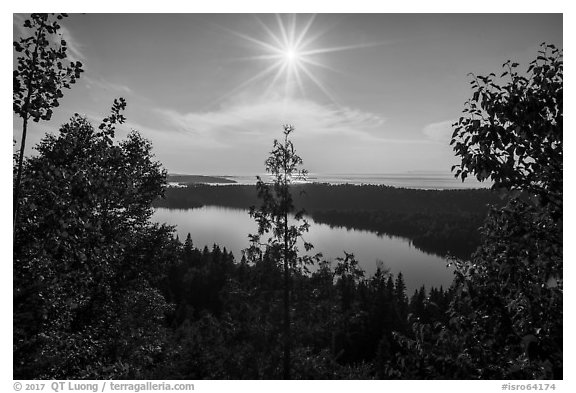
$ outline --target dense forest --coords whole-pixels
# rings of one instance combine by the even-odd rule
[[[459,190],[427,190],[396,188],[387,186],[365,185],[293,184],[291,187],[295,202],[296,209],[303,209],[315,222],[354,229],[367,230],[382,234],[404,237],[411,240],[413,245],[423,251],[444,257],[450,255],[461,258],[468,258],[480,244],[480,228],[489,211],[490,206],[500,206],[505,196],[485,189]],[[251,185],[218,185],[190,184],[185,188],[167,188],[164,198],[154,200],[153,206],[184,209],[210,205],[246,209],[258,205],[257,188]]]
[[[96,127],[85,117],[76,114],[54,134],[47,134],[36,147],[37,154],[23,158],[28,121],[48,120],[63,94],[83,72],[79,62],[67,62],[65,40],[55,44],[48,36],[56,33],[65,14],[32,14],[23,26],[31,30],[31,38],[15,41],[14,113],[22,118],[22,142],[13,157],[14,194],[13,273],[13,375],[15,379],[490,379],[563,379],[563,172],[562,51],[544,43],[525,74],[517,71],[518,63],[506,63],[502,78],[475,76],[471,83],[473,92],[450,142],[462,163],[452,169],[463,181],[469,174],[507,191],[503,200],[487,191],[419,191],[388,188],[316,185],[306,186],[303,197],[290,182],[291,175],[301,170],[302,163],[290,138],[293,128],[285,125],[283,139],[275,141],[264,166],[274,179],[269,185],[259,179],[255,188],[235,186],[219,187],[206,186],[168,190],[168,203],[227,204],[253,205],[250,214],[259,225],[245,256],[238,261],[223,247],[196,249],[192,238],[178,239],[173,227],[152,223],[153,203],[160,204],[167,190],[166,171],[153,157],[151,144],[135,130],[119,141],[115,129],[124,122],[125,99],[114,100],[110,114]],[[457,227],[466,235],[483,219],[477,249],[467,257],[455,258],[456,270],[451,288],[422,288],[408,295],[403,277],[381,269],[367,278],[353,255],[346,253],[332,265],[318,257],[304,258],[295,243],[310,227],[299,208],[304,206],[315,219],[336,225],[365,226],[378,231],[394,231],[440,253],[458,253],[451,243]],[[362,200],[362,210],[345,204],[350,200]],[[462,216],[475,224],[462,224]],[[288,223],[292,213],[298,223]]]
[[[266,258],[255,264],[248,264],[244,258],[238,263],[227,251],[216,246],[211,250],[194,248],[192,239],[187,238],[184,245],[178,244],[180,257],[161,284],[162,292],[174,308],[166,317],[170,332],[170,356],[165,358],[161,369],[155,371],[158,377],[172,379],[228,378],[237,379],[276,379],[282,377],[280,365],[282,331],[280,327],[282,298],[282,271],[274,261]],[[293,277],[292,305],[294,318],[292,324],[293,377],[301,379],[350,378],[385,378],[391,376],[392,369],[385,366],[401,348],[394,344],[393,332],[409,333],[407,317],[427,322],[442,320],[450,299],[450,293],[441,288],[432,288],[428,293],[423,287],[408,299],[401,273],[396,277],[379,269],[373,277],[365,278],[352,259],[343,259],[335,268],[324,262],[313,274],[299,274]]]

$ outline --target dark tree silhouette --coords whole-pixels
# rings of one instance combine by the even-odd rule
[[[481,180],[489,178],[494,181],[494,188],[502,191],[507,204],[500,208],[493,208],[482,229],[483,243],[469,261],[457,261],[454,297],[448,309],[448,324],[436,323],[431,326],[417,322],[412,324],[415,340],[401,339],[407,351],[400,368],[404,376],[414,375],[415,370],[422,369],[421,377],[504,379],[562,379],[562,342],[563,298],[562,259],[562,129],[563,119],[562,98],[563,68],[562,53],[553,46],[543,44],[536,59],[530,63],[525,77],[516,70],[519,64],[507,62],[501,78],[507,77],[505,84],[499,84],[494,74],[484,77],[473,77],[473,98],[466,105],[465,114],[455,125],[453,144],[457,154],[462,160],[455,173],[464,180],[469,173]]]
[[[340,293],[342,310],[345,314],[348,312],[352,305],[352,296],[360,279],[365,275],[362,269],[358,267],[358,262],[352,253],[344,252],[346,256],[336,258],[337,264],[334,270],[334,277],[337,278],[337,285],[340,289]]]
[[[456,153],[461,159],[461,164],[453,167],[456,177],[466,178],[468,174],[474,174],[480,182],[488,178],[494,182],[493,189],[504,188],[510,190],[525,191],[538,197],[542,204],[552,203],[557,204],[562,202],[563,127],[563,62],[562,53],[552,45],[543,44],[537,58],[530,63],[526,75],[517,71],[519,64],[508,61],[503,65],[505,69],[500,78],[507,78],[506,84],[499,84],[494,73],[485,77],[476,75],[471,83],[474,92],[472,98],[466,104],[463,115],[456,124],[451,143]]]
[[[503,208],[493,209],[482,230],[484,241],[470,263],[461,264],[459,271],[459,286],[466,290],[454,300],[453,311],[467,312],[471,306],[475,313],[467,315],[467,319],[473,321],[471,333],[484,347],[484,355],[498,354],[499,361],[488,374],[496,377],[549,378],[562,378],[562,313],[563,277],[562,269],[563,179],[563,53],[552,45],[542,44],[536,59],[531,62],[524,77],[517,70],[518,64],[507,62],[502,77],[509,78],[507,83],[500,85],[494,81],[494,74],[473,80],[474,95],[468,106],[468,113],[456,123],[454,149],[461,158],[460,175],[473,174],[479,179],[489,178],[494,181],[494,188],[506,189],[508,202]]]
[[[283,373],[284,379],[290,379],[291,359],[291,322],[290,308],[291,276],[293,272],[302,271],[309,264],[313,263],[315,259],[307,255],[300,256],[297,242],[309,228],[309,224],[303,217],[303,211],[295,212],[293,198],[289,188],[295,179],[305,179],[306,171],[298,168],[302,165],[302,159],[296,154],[292,141],[288,138],[294,129],[292,125],[284,125],[284,138],[282,142],[275,140],[272,151],[266,161],[266,171],[272,176],[272,184],[267,183],[261,178],[257,177],[257,185],[258,197],[262,200],[262,204],[257,210],[254,206],[250,210],[250,214],[258,224],[258,233],[249,235],[251,246],[247,251],[252,261],[262,260],[263,250],[275,261],[283,265],[283,328],[284,342]],[[304,248],[308,251],[313,247],[310,243],[304,242]],[[294,224],[290,224],[291,214],[294,214]],[[262,240],[263,235],[271,235],[266,239]]]
[[[165,184],[165,171],[152,159],[151,144],[134,131],[118,144],[113,137],[115,124],[123,119],[120,111],[125,104],[122,99],[115,102],[112,114],[97,131],[84,117],[76,116],[61,127],[58,135],[47,135],[37,147],[38,155],[24,161],[27,176],[22,181],[21,231],[16,234],[14,248],[14,376],[21,379],[114,378],[142,378],[161,353],[164,345],[164,314],[170,308],[156,287],[175,255],[171,228],[150,223],[151,201],[162,194]]]
[[[18,218],[20,203],[19,198],[21,185],[23,161],[29,119],[37,122],[51,119],[53,108],[59,106],[59,99],[63,96],[62,89],[71,87],[80,76],[83,71],[81,62],[77,61],[66,62],[67,56],[67,42],[57,33],[61,27],[58,21],[67,16],[66,14],[48,14],[36,13],[31,15],[29,19],[25,20],[24,27],[30,29],[30,35],[13,42],[14,50],[20,54],[16,60],[17,66],[13,73],[13,112],[23,119],[21,141],[14,188],[13,201],[13,225],[15,233]]]

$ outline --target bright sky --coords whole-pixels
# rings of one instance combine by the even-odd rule
[[[384,173],[414,171],[448,171],[457,161],[448,145],[451,133],[451,125],[461,114],[464,102],[471,96],[468,73],[483,75],[500,71],[503,63],[510,58],[526,67],[543,41],[562,47],[562,14],[550,14],[188,14],[72,14],[64,22],[64,39],[69,43],[72,58],[82,61],[86,71],[78,83],[64,92],[65,96],[51,121],[32,125],[27,145],[34,146],[46,132],[54,132],[75,112],[86,114],[96,126],[107,114],[114,98],[122,96],[127,100],[127,129],[133,128],[152,141],[155,155],[170,173],[211,174],[249,174],[263,172],[265,159],[275,138],[280,137],[283,122],[295,125],[294,144],[308,171],[324,173]],[[14,14],[14,38],[20,35],[23,16]],[[21,122],[14,119],[14,138],[19,140]]]

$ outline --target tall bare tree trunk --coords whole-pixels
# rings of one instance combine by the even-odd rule
[[[291,352],[290,321],[290,273],[288,249],[288,213],[286,209],[284,211],[284,357],[283,361],[284,375],[285,380],[291,379]],[[284,193],[285,192],[284,198],[287,199],[288,189],[286,174],[285,175]]]
[[[18,166],[17,174],[13,196],[13,237],[15,237],[16,227],[18,218],[19,210],[19,201],[20,187],[22,175],[23,160],[27,130],[27,125],[28,119],[26,116],[24,119],[21,145],[19,153]]]
[[[17,177],[14,185],[13,200],[13,242],[15,238],[20,205],[19,200],[20,196],[21,182],[23,167],[23,161],[27,131],[27,125],[29,117],[29,112],[28,112],[30,105],[32,93],[32,84],[37,72],[37,66],[39,46],[40,46],[38,42],[43,33],[44,25],[42,25],[36,35],[36,43],[32,57],[32,66],[27,84],[27,95],[24,103],[25,113],[23,117],[23,125],[21,145],[19,155]]]

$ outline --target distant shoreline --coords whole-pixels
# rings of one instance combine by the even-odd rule
[[[328,184],[335,185],[348,184],[360,186],[365,185],[380,185],[401,188],[431,190],[466,189],[487,189],[493,184],[488,181],[481,183],[472,177],[465,182],[455,178],[452,174],[428,172],[413,172],[415,173],[359,174],[323,174],[319,173],[309,174],[307,180],[301,183],[312,184]],[[201,184],[216,185],[256,185],[256,175],[201,175],[169,174],[167,178],[169,187],[178,188]],[[268,174],[258,174],[266,181]]]
[[[221,184],[236,184],[237,182],[233,180],[227,178],[214,176],[200,175],[191,175],[171,174],[167,174],[167,183],[175,183],[179,185],[198,184],[212,184],[216,183]]]

